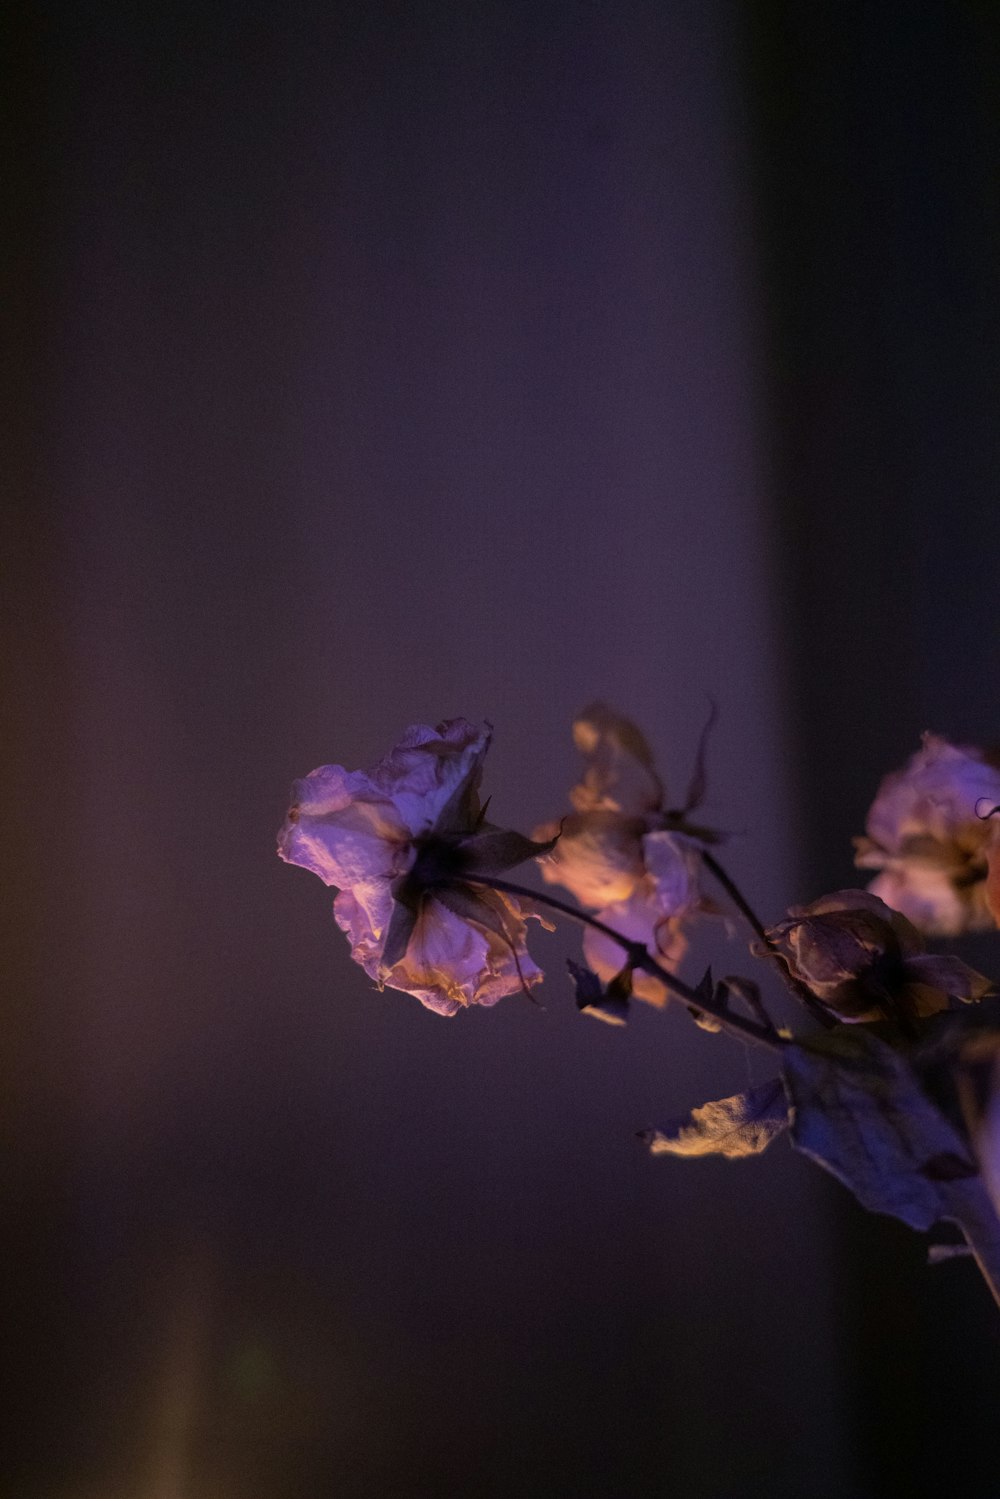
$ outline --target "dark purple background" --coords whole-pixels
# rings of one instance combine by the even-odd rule
[[[517,999],[446,1022],[352,967],[319,882],[273,857],[290,780],[326,760],[370,764],[409,722],[462,714],[496,723],[486,785],[498,819],[526,829],[561,810],[577,768],[568,729],[577,708],[600,694],[641,720],[679,794],[712,693],[722,711],[711,754],[710,816],[738,833],[729,861],[765,914],[851,878],[849,844],[880,774],[910,752],[921,727],[975,736],[997,731],[995,154],[994,37],[977,6],[862,17],[841,9],[626,2],[599,5],[86,7],[25,14],[14,42],[12,312],[22,358],[10,368],[12,695],[22,732],[5,754],[14,887],[5,1224],[9,1428],[0,1479],[13,1499],[261,1499],[513,1495],[832,1499],[944,1491],[995,1495],[992,1442],[1000,1337],[970,1266],[924,1271],[920,1238],[872,1220],[782,1143],[755,1164],[652,1162],[633,1139],[636,1128],[767,1074],[767,1062],[693,1028],[681,1012],[642,1013],[624,1034],[576,1017],[561,969],[573,932],[532,941],[551,974],[540,1011]],[[746,965],[745,948],[707,930],[699,948],[723,967]]]

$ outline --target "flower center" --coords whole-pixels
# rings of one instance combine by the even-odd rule
[[[407,879],[420,888],[429,888],[446,884],[460,876],[463,863],[461,851],[456,843],[447,841],[439,836],[428,836],[414,840],[416,855]]]

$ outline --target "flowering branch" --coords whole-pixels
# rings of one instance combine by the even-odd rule
[[[991,981],[954,956],[926,950],[923,938],[1000,925],[1000,767],[981,752],[929,735],[907,766],[884,780],[856,845],[858,865],[878,871],[868,888],[838,890],[796,907],[768,928],[712,851],[719,835],[687,820],[704,793],[705,728],[685,806],[670,812],[650,747],[635,724],[595,703],[573,725],[586,768],[569,795],[574,811],[527,836],[489,823],[478,792],[492,729],[460,719],[410,728],[392,751],[367,772],[325,765],[297,783],[278,852],[337,889],[333,915],[351,941],[352,954],[378,986],[406,991],[440,1014],[451,1015],[530,989],[544,977],[526,949],[527,922],[545,908],[582,925],[585,966],[571,962],[579,1008],[620,1024],[633,997],[661,1006],[668,994],[681,998],[697,1023],[768,1050],[780,1059],[780,1075],[735,1096],[704,1104],[643,1137],[656,1155],[755,1155],[786,1131],[794,1148],[837,1177],[866,1209],[894,1216],[922,1233],[944,1218],[958,1224],[998,1305],[1000,1284],[1000,996]],[[821,1028],[797,1037],[776,1029],[752,980],[736,975],[691,985],[676,975],[694,918],[720,909],[701,892],[707,870],[754,934],[753,952],[769,960]],[[512,881],[507,872],[535,860],[546,883],[565,886],[578,905]]]
[[[680,979],[657,961],[644,945],[624,935],[590,913],[550,895],[502,879],[477,877],[469,882],[513,896],[528,902],[537,902],[564,916],[601,933],[623,948],[631,965],[653,976],[669,990],[685,1001],[690,1008],[710,1017],[723,1029],[743,1040],[778,1051],[788,1043],[772,1025],[759,1024],[735,1014]]]

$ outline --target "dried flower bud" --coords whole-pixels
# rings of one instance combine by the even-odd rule
[[[803,907],[791,908],[788,919],[769,930],[768,935],[786,957],[793,972],[841,1019],[850,1022],[884,1019],[908,1021],[951,1007],[952,1001],[976,1001],[989,991],[991,982],[955,957],[926,954],[919,931],[903,916],[870,892],[844,889]]]
[[[582,778],[569,794],[576,811],[559,824],[549,823],[535,830],[535,838],[550,838],[562,827],[552,851],[539,861],[545,881],[564,885],[603,922],[645,946],[658,961],[673,971],[687,947],[683,926],[707,906],[699,887],[701,852],[699,840],[689,835],[683,815],[664,811],[664,789],[645,738],[634,724],[601,704],[593,704],[574,723],[574,740],[586,759]],[[590,967],[608,982],[621,967],[622,947],[590,928],[584,936],[584,952]],[[636,971],[632,985],[635,995],[659,1006],[666,1002],[667,990],[655,976]]]

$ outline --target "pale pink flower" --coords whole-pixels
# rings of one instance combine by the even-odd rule
[[[1000,771],[985,760],[981,750],[953,745],[936,735],[924,734],[923,745],[902,770],[890,774],[883,781],[868,816],[865,837],[855,839],[857,866],[881,871],[867,888],[929,935],[949,936],[994,925],[998,920],[996,906],[991,910],[986,882],[990,849],[1000,836],[1000,826],[977,815],[977,804],[1000,804]]]
[[[926,954],[921,936],[908,919],[869,891],[841,890],[802,907],[791,907],[788,919],[770,929],[767,935],[786,957],[791,969],[842,1021],[853,1022],[884,1019],[910,1021],[952,1007],[952,1001],[975,1002],[991,990],[991,982],[956,957]]]
[[[667,833],[649,834],[642,842],[648,854],[653,840],[661,841],[652,862],[662,875],[668,863],[674,867],[662,884],[656,874],[647,871],[633,887],[627,899],[604,906],[595,912],[597,919],[633,942],[642,943],[653,957],[672,973],[676,970],[687,949],[688,941],[683,929],[685,920],[698,907],[697,888],[697,850],[683,847],[689,841]],[[596,929],[587,926],[583,940],[583,950],[588,966],[607,984],[625,967],[627,955],[620,944]],[[632,973],[631,990],[635,996],[661,1007],[669,997],[666,987],[654,976],[636,968]],[[677,891],[684,884],[692,891],[687,899],[677,902]]]
[[[540,852],[541,845],[485,822],[478,792],[492,727],[455,718],[432,728],[419,724],[408,729],[399,744],[371,770],[350,772],[339,766],[323,766],[294,784],[292,807],[278,837],[278,855],[315,873],[328,885],[338,887],[333,914],[351,941],[352,956],[377,983],[414,994],[427,1007],[448,1016],[469,1005],[493,1005],[503,996],[540,982],[542,975],[525,950],[525,916],[532,915],[513,897],[473,883],[474,876],[497,875]]]
[[[552,850],[538,861],[545,881],[565,886],[604,923],[641,944],[672,972],[688,946],[681,926],[706,905],[699,888],[700,849],[698,841],[687,832],[683,815],[664,810],[665,793],[646,740],[636,726],[598,702],[590,707],[573,724],[574,741],[586,759],[582,778],[569,794],[575,811],[561,821],[535,830],[536,839],[558,837]],[[584,937],[584,953],[591,968],[607,981],[622,969],[627,959],[623,948],[590,927]],[[664,1004],[668,992],[655,977],[636,971],[632,991],[652,1003]]]

